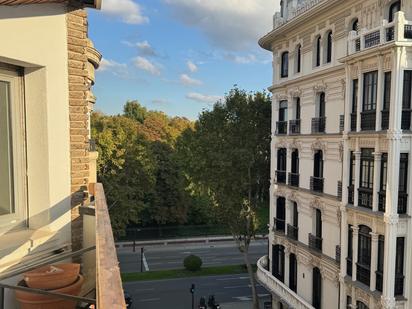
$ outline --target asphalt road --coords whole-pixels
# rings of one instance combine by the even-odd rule
[[[149,281],[125,283],[124,288],[133,297],[133,309],[191,309],[191,295],[189,291],[192,283],[195,284],[195,308],[198,308],[199,300],[202,295],[207,299],[209,295],[214,294],[217,303],[221,304],[222,309],[225,309],[224,303],[235,303],[244,304],[251,301],[251,292],[249,279],[246,273],[239,275],[231,275],[188,278],[165,280]],[[270,301],[269,294],[262,286],[258,285],[258,294],[262,307],[264,301]]]
[[[203,266],[211,266],[234,265],[244,264],[243,256],[236,247],[233,242],[201,244],[182,244],[162,246],[151,246],[145,248],[145,257],[144,270],[156,270],[177,269],[183,267],[183,259],[190,254],[194,254],[202,258]],[[141,261],[140,248],[139,246],[134,253],[132,248],[118,249],[118,257],[120,264],[121,272],[140,272],[140,259]],[[257,240],[252,243],[249,251],[251,263],[256,263],[259,258],[267,254],[267,240]]]

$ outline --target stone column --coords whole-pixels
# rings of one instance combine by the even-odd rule
[[[353,236],[353,242],[352,265],[352,281],[356,281],[357,275],[357,270],[358,250],[358,245],[359,231],[359,227],[357,226],[352,226]]]
[[[359,132],[361,131],[361,116],[363,101],[363,85],[364,83],[363,78],[362,67],[361,63],[358,63],[358,94],[357,113],[357,118],[356,131]],[[361,42],[363,41],[362,39]]]
[[[354,193],[354,206],[358,207],[358,199],[359,193],[358,193],[360,177],[360,168],[361,152],[358,150],[354,152],[355,158],[355,174]]]
[[[378,211],[379,197],[380,183],[381,163],[382,154],[378,151],[375,151],[379,148],[375,148],[374,157],[374,175],[373,182],[374,180],[373,187],[373,211]],[[379,144],[379,140],[378,139],[377,144]]]
[[[376,131],[380,131],[381,129],[381,118],[382,120],[381,113],[383,104],[384,88],[384,69],[383,56],[379,54],[378,59],[378,74],[377,95],[376,116]]]
[[[371,291],[375,291],[376,287],[376,275],[378,260],[378,248],[379,234],[371,232],[370,234],[371,236],[371,272],[370,285],[370,289]]]

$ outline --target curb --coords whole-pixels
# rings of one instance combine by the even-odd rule
[[[164,245],[164,246],[176,244],[207,243],[215,242],[232,241],[234,237],[230,236],[216,236],[218,237],[195,238],[173,239],[156,240],[138,241],[132,242],[134,241],[122,242],[116,242],[116,248],[125,248],[145,246],[151,246]],[[267,235],[257,235],[254,240],[263,240],[268,238]]]

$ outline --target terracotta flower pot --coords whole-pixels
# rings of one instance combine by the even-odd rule
[[[57,289],[62,288],[71,284],[77,280],[80,270],[80,264],[68,263],[64,264],[49,265],[33,270],[24,274],[24,279],[28,287],[33,288],[49,290],[50,289]]]
[[[37,294],[24,291],[16,290],[16,298],[20,304],[20,309],[75,309],[77,302],[40,294]],[[50,291],[54,292],[71,295],[79,295],[84,279],[82,275],[79,275],[76,281],[72,284],[63,288]],[[18,284],[21,286],[26,286],[23,280]]]

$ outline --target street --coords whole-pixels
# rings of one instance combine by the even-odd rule
[[[183,259],[188,255],[193,254],[201,257],[204,267],[212,266],[233,265],[237,265],[244,264],[243,256],[239,251],[233,241],[227,242],[191,244],[176,244],[164,246],[150,246],[145,248],[145,259],[143,266],[145,271],[173,269],[183,268]],[[118,257],[122,273],[129,272],[139,272],[141,265],[140,247],[136,247],[136,252],[133,252],[132,247],[124,248],[118,250]],[[251,263],[256,263],[259,258],[267,254],[267,240],[256,240],[251,245],[249,250]]]
[[[192,283],[195,284],[195,308],[197,308],[201,295],[207,299],[210,294],[215,295],[217,303],[221,304],[223,309],[225,309],[224,303],[236,303],[243,304],[250,303],[251,299],[251,292],[249,278],[246,273],[238,275],[230,275],[188,278],[124,283],[125,290],[133,297],[133,309],[191,309],[191,299],[190,288]],[[270,301],[269,293],[262,287],[258,286],[258,294],[262,307],[264,301]]]

